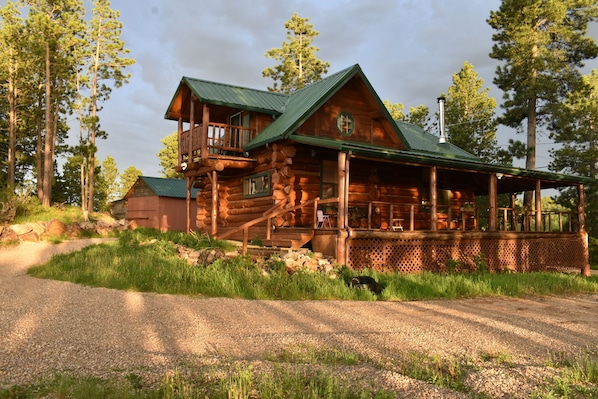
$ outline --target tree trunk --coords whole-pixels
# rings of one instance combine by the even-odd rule
[[[8,167],[7,175],[8,181],[8,187],[12,189],[15,185],[16,153],[17,120],[17,102],[18,90],[16,86],[16,81],[15,76],[18,69],[18,63],[14,59],[13,49],[10,48],[8,92],[9,110],[9,138],[7,159]]]
[[[53,141],[55,136],[52,116],[51,89],[50,47],[48,42],[46,42],[45,47],[46,52],[45,57],[45,72],[46,76],[45,89],[45,131],[44,142],[43,165],[42,174],[43,172],[42,183],[43,192],[42,195],[42,205],[47,207],[51,206],[52,175],[53,177]]]

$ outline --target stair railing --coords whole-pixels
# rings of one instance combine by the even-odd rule
[[[248,232],[249,228],[261,222],[266,221],[268,222],[268,231],[271,231],[271,219],[277,216],[303,208],[307,207],[313,204],[317,204],[319,197],[316,198],[307,201],[302,204],[289,208],[282,209],[277,211],[278,208],[283,205],[278,204],[270,209],[272,212],[255,219],[247,222],[242,225],[227,232],[217,237],[219,239],[223,240],[240,231],[243,231],[243,242],[242,253],[247,254],[248,238]]]

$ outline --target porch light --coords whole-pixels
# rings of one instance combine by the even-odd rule
[[[446,143],[447,139],[445,131],[444,108],[446,100],[445,97],[442,96],[437,98],[438,103],[439,107],[439,143]]]

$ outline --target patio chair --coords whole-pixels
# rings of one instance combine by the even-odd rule
[[[316,213],[317,218],[317,222],[316,227],[319,228],[327,227],[331,228],[331,224],[329,215],[324,214],[323,210],[318,209]]]

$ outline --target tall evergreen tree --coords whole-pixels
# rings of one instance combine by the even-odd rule
[[[1,25],[0,30],[0,82],[2,82],[1,95],[2,100],[6,99],[6,104],[2,105],[0,109],[6,110],[6,115],[0,119],[8,121],[0,128],[8,130],[8,139],[6,143],[2,143],[7,155],[6,162],[6,180],[8,188],[14,188],[16,179],[16,170],[18,122],[18,100],[20,88],[23,81],[22,52],[22,37],[24,29],[24,23],[21,17],[17,4],[12,2],[8,1],[4,8],[0,8]]]
[[[108,154],[102,163],[101,174],[103,177],[102,181],[104,186],[102,189],[106,194],[106,201],[109,202],[114,201],[119,199],[119,183],[118,179],[119,173],[117,165],[115,159]]]
[[[459,72],[452,76],[453,85],[449,87],[446,97],[445,118],[446,127],[451,143],[477,156],[488,163],[497,163],[497,147],[496,134],[498,122],[495,117],[496,100],[489,96],[489,87],[483,88],[484,83],[475,70],[472,64],[466,61]]]
[[[323,74],[326,74],[330,63],[322,61],[316,58],[315,53],[320,50],[312,45],[314,38],[318,36],[320,32],[313,30],[313,25],[308,22],[310,18],[302,18],[295,12],[289,21],[284,24],[287,31],[287,41],[283,42],[281,48],[274,48],[269,50],[264,54],[268,58],[273,58],[281,63],[272,68],[270,67],[263,69],[263,77],[274,79],[274,85],[267,88],[271,91],[289,93],[321,79]],[[277,85],[280,80],[280,87]]]
[[[548,120],[566,94],[580,77],[579,69],[585,60],[593,58],[598,54],[598,47],[593,38],[587,36],[588,23],[595,20],[598,14],[598,5],[596,0],[503,0],[498,11],[492,11],[487,22],[496,31],[493,37],[494,45],[490,56],[505,63],[497,68],[494,83],[504,91],[504,112],[500,122],[513,128],[521,128],[523,121],[527,121],[526,168],[536,169],[536,138],[538,125]],[[529,210],[532,202],[531,193],[526,193],[524,203]]]
[[[405,106],[401,103],[391,103],[388,99],[383,101],[383,103],[389,112],[392,118],[396,121],[402,121],[413,124],[427,130],[431,128],[429,109],[422,104],[416,107],[409,107],[409,113],[407,114],[403,113]]]
[[[74,50],[79,47],[83,30],[83,18],[84,8],[81,0],[26,0],[25,4],[29,7],[29,14],[27,20],[28,31],[27,35],[31,39],[33,56],[42,60],[44,93],[43,94],[43,130],[38,130],[38,155],[37,170],[38,196],[43,206],[50,206],[52,195],[52,185],[54,173],[56,146],[59,141],[59,132],[64,129],[64,112],[73,96],[75,84],[73,77],[77,67],[74,62]]]
[[[160,163],[161,169],[160,173],[163,178],[176,178],[181,179],[185,176],[181,173],[177,173],[175,169],[177,165],[178,149],[178,132],[174,132],[160,140],[163,146],[157,155]]]
[[[85,214],[93,210],[94,202],[94,193],[96,138],[107,138],[106,133],[100,130],[99,117],[98,113],[101,109],[101,103],[108,100],[113,87],[117,88],[128,82],[130,74],[124,74],[124,69],[134,63],[133,59],[124,56],[130,52],[124,47],[124,43],[121,39],[122,24],[119,20],[120,15],[118,11],[111,9],[110,0],[92,0],[93,7],[92,12],[93,16],[88,25],[88,46],[82,50],[84,58],[83,62],[88,71],[80,83],[89,89],[89,96],[79,104],[84,107],[81,124],[86,134],[81,134],[81,151],[83,155],[81,188],[82,192],[82,208]]]
[[[120,180],[120,198],[123,198],[139,177],[143,175],[142,171],[137,168],[133,166],[129,166],[128,168],[123,171],[119,178]]]
[[[582,78],[581,86],[569,94],[561,109],[555,115],[551,129],[551,138],[557,143],[561,144],[560,148],[551,150],[553,159],[549,165],[550,169],[554,171],[575,174],[598,179],[598,70],[594,69],[591,73]],[[589,184],[586,191],[586,225],[591,235],[596,236],[598,232],[598,184]],[[574,208],[573,199],[577,197],[575,193],[565,189],[558,201],[570,208]]]

